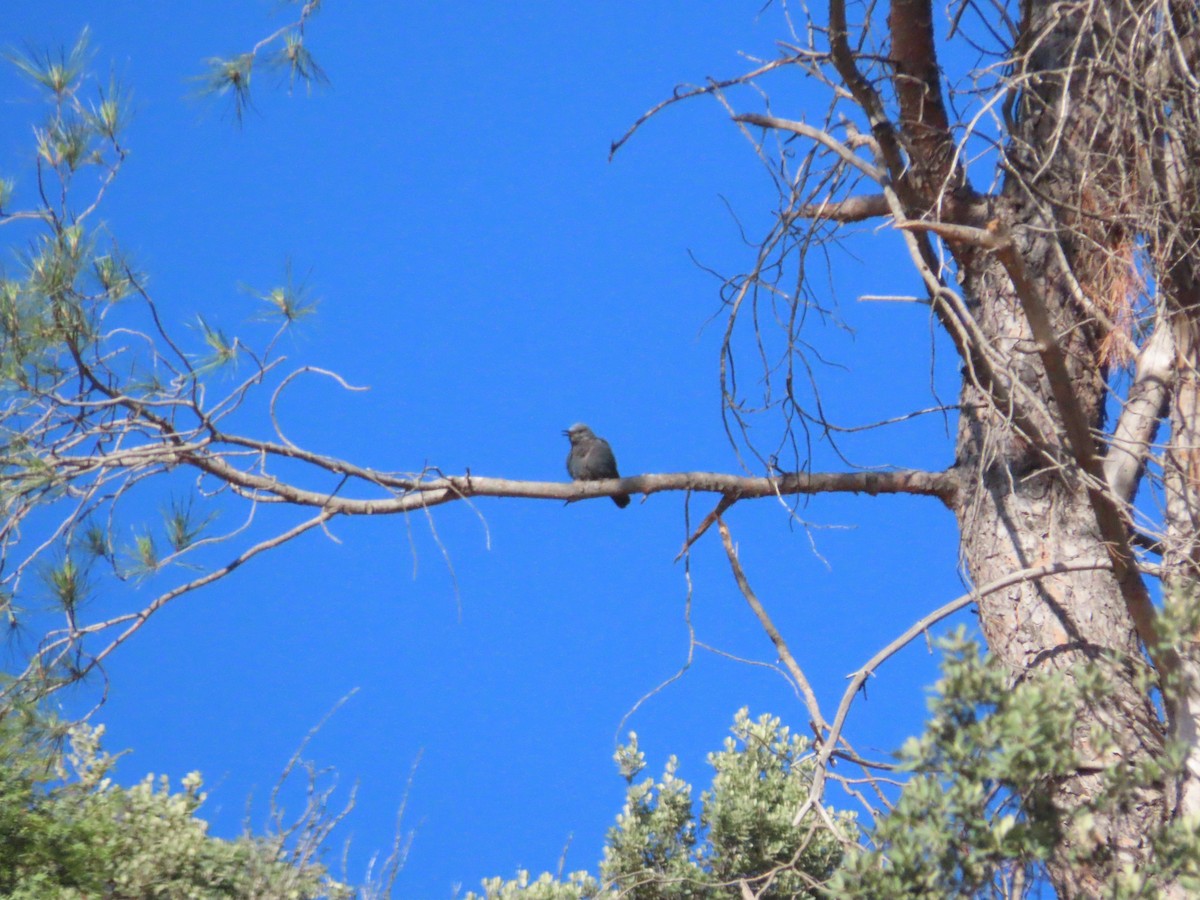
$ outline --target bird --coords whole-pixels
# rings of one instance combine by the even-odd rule
[[[567,471],[573,480],[580,481],[600,480],[620,477],[615,457],[609,443],[596,435],[588,426],[582,423],[576,423],[562,433],[570,440],[571,447],[566,460]],[[611,499],[620,508],[625,508],[630,502],[629,494],[614,494]]]

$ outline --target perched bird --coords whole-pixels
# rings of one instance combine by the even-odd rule
[[[595,435],[587,425],[578,422],[562,433],[570,439],[571,448],[566,459],[567,471],[575,481],[587,481],[607,479],[620,477],[613,452],[607,441]],[[617,494],[611,497],[618,507],[623,508],[629,504],[631,498],[626,494]]]

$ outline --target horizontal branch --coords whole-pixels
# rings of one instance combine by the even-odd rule
[[[285,502],[315,506],[344,515],[374,515],[406,512],[479,496],[561,500],[568,502],[625,494],[682,491],[723,494],[736,500],[788,495],[828,493],[906,494],[936,497],[952,508],[958,489],[958,474],[952,471],[938,472],[907,470],[874,472],[788,473],[770,478],[747,477],[729,474],[698,472],[653,474],[586,482],[540,482],[467,475],[443,476],[426,480],[380,475],[376,482],[400,492],[397,496],[383,499],[355,499],[298,488],[267,477],[245,473],[227,464],[217,466],[200,464],[201,469],[247,489],[271,493]]]
[[[1008,239],[997,232],[993,223],[981,228],[976,226],[950,222],[919,220],[911,219],[896,223],[895,227],[901,230],[917,232],[931,232],[950,242],[955,242],[990,250],[996,250],[1006,245]]]
[[[784,473],[767,479],[716,473],[684,473],[656,474],[589,482],[534,482],[463,475],[428,478],[379,472],[303,451],[295,447],[241,440],[213,431],[207,443],[188,442],[170,421],[134,399],[120,395],[93,374],[73,344],[69,348],[82,375],[98,390],[159,430],[165,439],[154,461],[164,465],[182,464],[193,467],[242,493],[260,499],[316,507],[337,515],[374,515],[406,512],[479,496],[518,497],[572,501],[621,494],[679,491],[718,493],[732,499],[823,493],[911,494],[937,497],[953,509],[960,480],[955,471],[897,470],[832,473]],[[338,490],[353,476],[394,495],[376,499],[355,498],[303,488],[269,475],[240,469],[212,447],[214,443],[235,443],[268,454],[298,458],[330,473],[344,476]],[[104,456],[85,459],[91,464],[110,467]]]

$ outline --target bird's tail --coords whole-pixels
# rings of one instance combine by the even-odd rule
[[[619,507],[623,509],[629,505],[630,501],[630,496],[626,494],[612,495],[613,502]]]

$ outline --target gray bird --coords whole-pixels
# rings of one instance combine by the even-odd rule
[[[562,433],[570,439],[571,446],[566,462],[567,471],[575,481],[587,481],[607,479],[620,477],[613,452],[607,441],[595,435],[587,425],[578,422]],[[631,502],[628,494],[617,494],[611,497],[618,507],[624,508]]]

